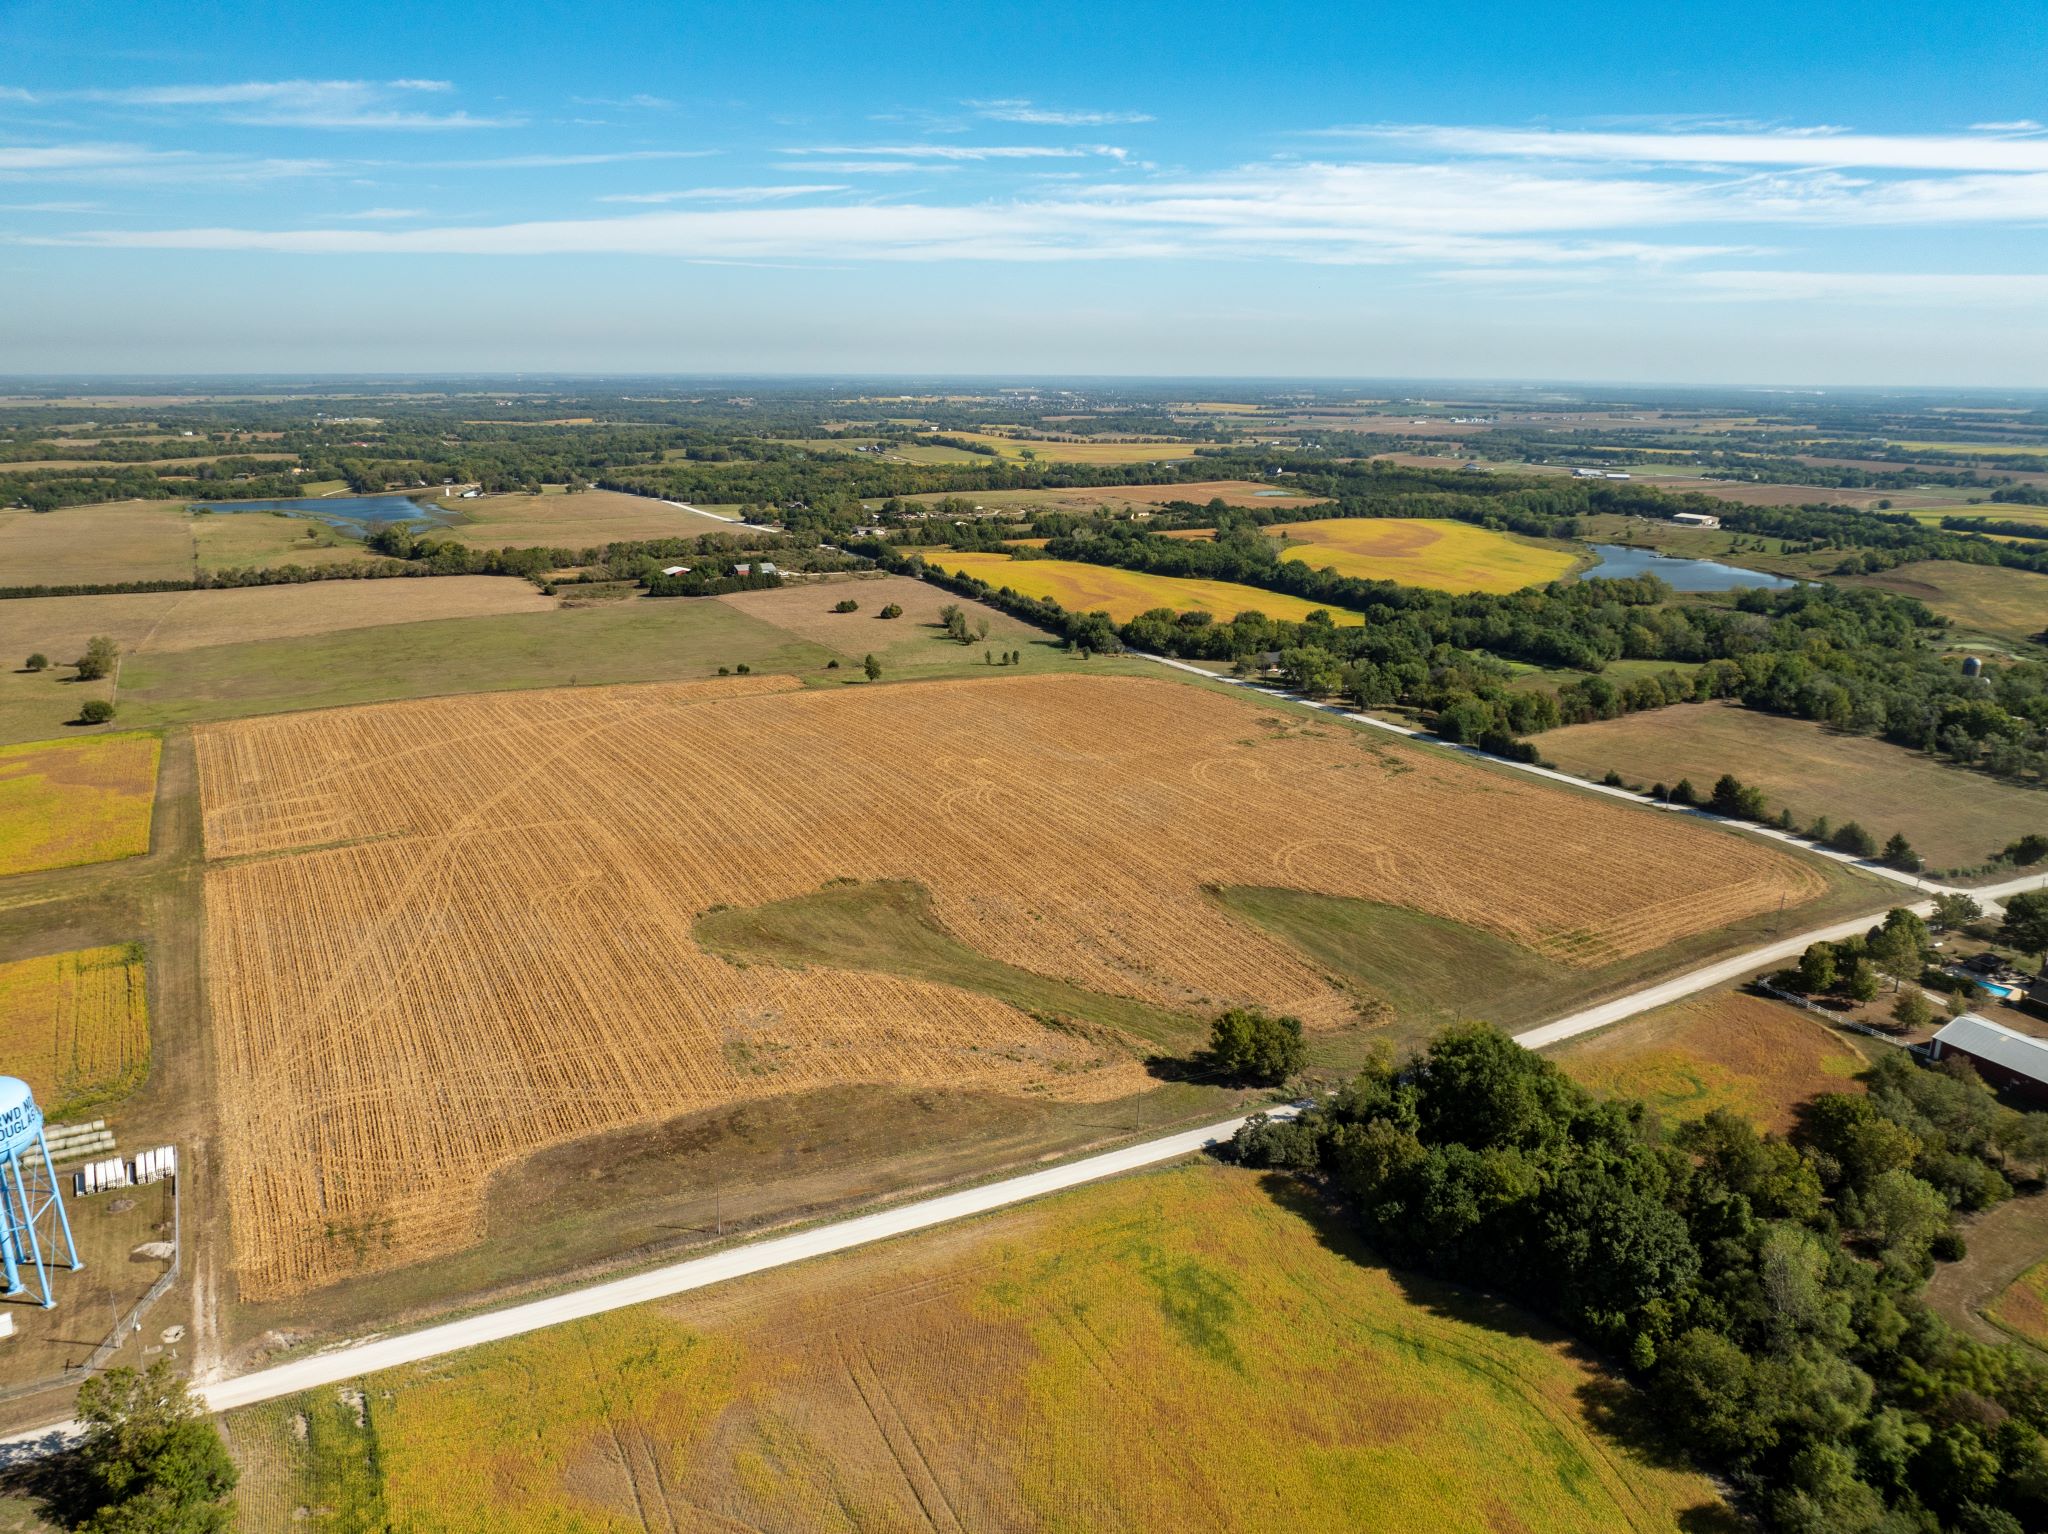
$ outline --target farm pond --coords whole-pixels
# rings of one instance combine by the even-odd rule
[[[1597,563],[1583,573],[1587,579],[1621,579],[1653,574],[1680,592],[1714,592],[1743,589],[1784,589],[1800,584],[1792,579],[1704,559],[1661,554],[1646,548],[1595,542],[1589,546],[1597,557]]]
[[[363,537],[376,527],[395,522],[417,522],[439,527],[454,525],[462,519],[454,509],[425,504],[406,495],[340,496],[293,499],[192,503],[192,511],[219,514],[265,513],[316,521],[352,536]]]

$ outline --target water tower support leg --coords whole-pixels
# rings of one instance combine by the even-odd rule
[[[0,1266],[4,1266],[5,1290],[6,1295],[19,1295],[25,1287],[20,1275],[16,1254],[17,1241],[11,1204],[6,1183],[5,1164],[0,1162]]]
[[[83,1266],[77,1253],[59,1181],[49,1156],[43,1132],[39,1129],[37,1133],[37,1145],[50,1186],[50,1200],[55,1208],[71,1271],[77,1271]]]

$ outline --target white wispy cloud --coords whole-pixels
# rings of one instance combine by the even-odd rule
[[[1620,132],[1406,125],[1369,125],[1320,130],[1324,135],[1380,141],[1409,148],[1422,147],[1451,155],[1676,166],[1756,166],[2010,172],[2048,170],[2048,140],[1967,133],[1911,135],[1862,134],[1833,126],[1787,128],[1764,132]]]
[[[2041,122],[2031,119],[2018,119],[2009,121],[1998,121],[1974,123],[1970,125],[1970,131],[1985,133],[2016,134],[2030,134],[2048,131]]]
[[[877,146],[818,146],[785,148],[782,153],[795,156],[873,157],[900,160],[991,161],[1102,156],[1117,159],[1126,157],[1128,150],[1109,145],[1065,146],[1032,145],[982,146],[918,143]]]
[[[1101,126],[1142,123],[1155,121],[1150,114],[1133,111],[1060,110],[1036,106],[1029,99],[1014,98],[991,100],[971,100],[964,103],[979,116],[990,120],[1049,126]]]
[[[833,160],[806,159],[789,161],[773,168],[783,171],[804,174],[863,175],[894,175],[912,173],[932,174],[953,172],[963,168],[956,163],[937,163],[913,160]]]
[[[172,84],[56,91],[5,88],[8,98],[41,103],[67,101],[94,103],[140,111],[174,112],[194,109],[217,119],[243,125],[415,131],[462,130],[516,125],[518,118],[476,116],[463,111],[426,112],[400,104],[421,94],[444,94],[453,90],[452,82],[402,77],[390,81],[309,79]]]
[[[677,103],[670,99],[647,93],[634,93],[624,97],[597,97],[575,96],[570,99],[577,105],[596,106],[626,110],[670,111],[677,107]]]
[[[1686,284],[1705,293],[1730,299],[1809,303],[1834,301],[1860,306],[1883,304],[1947,307],[1954,305],[2004,307],[2048,304],[2048,274],[1800,271],[1786,270],[1721,270],[1687,274]]]
[[[425,210],[408,208],[386,207],[374,207],[357,211],[333,215],[336,219],[366,222],[406,220],[425,216]]]
[[[804,196],[839,192],[851,189],[842,184],[793,184],[778,186],[703,187],[660,192],[607,194],[597,197],[596,201],[604,203],[656,205],[684,201],[732,202],[737,203],[775,201]]]
[[[468,159],[427,162],[426,169],[526,169],[572,167],[639,162],[705,158],[720,154],[720,149],[657,149],[578,153],[532,153]]]
[[[59,145],[0,145],[0,180],[12,181],[229,183],[280,180],[336,174],[342,167],[329,160],[254,157],[159,149],[124,143],[76,143]]]

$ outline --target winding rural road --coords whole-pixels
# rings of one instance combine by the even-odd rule
[[[1346,719],[1351,722],[1474,757],[1491,764],[1558,782],[1580,790],[1616,798],[1637,806],[1709,821],[1744,833],[1779,842],[1930,894],[1962,889],[1934,879],[1897,870],[1872,860],[1813,844],[1796,835],[1771,826],[1727,819],[1702,809],[1649,799],[1634,790],[1597,783],[1551,768],[1508,760],[1460,743],[1449,742],[1425,731],[1318,701],[1248,679],[1219,674],[1184,661],[1140,651],[1130,651],[1138,657],[1180,671]],[[2005,893],[2048,886],[2048,873],[1997,887]],[[1982,898],[1992,892],[1982,889],[1962,890]]]
[[[1239,1117],[1037,1171],[685,1260],[628,1276],[397,1335],[369,1338],[235,1377],[197,1383],[196,1392],[211,1410],[226,1411],[392,1367],[410,1364],[982,1214],[1099,1180],[1174,1160],[1226,1141],[1245,1120]],[[1812,942],[1837,940],[1868,929],[1875,913],[1788,937],[1692,970],[1517,1034],[1517,1042],[1536,1050],[1733,981],[1794,957]],[[78,1426],[68,1421],[0,1439],[0,1468],[54,1452],[75,1439]],[[1986,904],[2024,890],[2048,887],[2048,874],[2028,876],[1968,892]],[[1523,770],[1647,806],[1641,796],[1525,766]],[[1308,704],[1356,722],[1410,736],[1422,733],[1326,705]],[[1891,870],[1840,858],[1903,882],[1928,886]],[[1163,664],[1209,676],[1199,668],[1153,656]],[[1305,701],[1264,687],[1253,689],[1289,702]],[[1912,907],[1923,915],[1933,910],[1931,899]],[[1746,824],[1742,830],[1776,835]]]
[[[195,1392],[213,1412],[225,1411],[513,1337],[1001,1209],[1084,1184],[1175,1160],[1228,1140],[1246,1120],[1238,1117],[1026,1174],[686,1260],[625,1277],[402,1334],[355,1342],[229,1379],[195,1383]],[[63,1422],[0,1439],[0,1468],[52,1453],[76,1440],[78,1424]],[[1298,1110],[1284,1106],[1266,1110],[1276,1116],[1291,1116]]]

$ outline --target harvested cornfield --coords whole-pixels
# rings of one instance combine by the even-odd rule
[[[119,945],[56,954],[0,964],[0,1059],[8,1072],[27,1081],[50,1119],[113,1100],[138,1086],[149,1068],[149,1035],[146,976],[140,947]]]
[[[0,876],[98,862],[138,855],[148,851],[161,739],[153,734],[127,733],[0,747]]]
[[[527,1534],[531,1531],[748,1530],[772,1534],[943,1529],[1009,1534],[1043,1531],[1442,1531],[1446,1534],[1671,1534],[1740,1528],[1706,1476],[1674,1467],[1627,1429],[1639,1408],[1630,1390],[1544,1327],[1508,1308],[1378,1266],[1347,1235],[1233,1169],[1198,1164],[1099,1184],[988,1218],[313,1391],[226,1417],[246,1534],[329,1534],[376,1528]]]
[[[1822,893],[1820,874],[1772,848],[1166,680],[1065,676],[798,691],[788,678],[452,698],[206,726],[196,733],[209,858],[207,943],[231,1206],[244,1293],[273,1297],[473,1240],[483,1180],[538,1147],[750,1097],[852,1082],[924,1083],[1090,1100],[1124,1094],[1145,1078],[1114,1032],[1047,1028],[1005,1002],[939,982],[835,968],[737,965],[700,949],[692,930],[700,912],[789,900],[842,880],[922,883],[943,929],[1003,965],[1187,1014],[1261,1002],[1323,1026],[1351,1019],[1355,1003],[1300,953],[1204,897],[1208,888],[1275,885],[1404,905],[1488,930],[1570,965],[1595,966]]]

